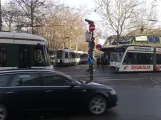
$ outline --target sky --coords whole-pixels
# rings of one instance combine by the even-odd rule
[[[95,8],[95,1],[93,0],[61,0],[63,3],[68,5],[72,7],[72,8],[76,8],[74,7],[79,8],[81,6],[85,6],[86,10],[85,8],[85,12],[87,9],[87,13],[89,10],[89,14],[85,17],[88,17],[85,19],[93,20],[95,22],[96,30],[98,25],[99,26],[97,23],[98,21],[98,24],[101,20],[100,16],[94,12]],[[99,44],[102,44],[106,41],[104,39],[99,39]]]
[[[62,2],[72,7],[77,7],[81,5],[86,5],[86,8],[89,10],[94,11],[95,9],[95,0],[62,0]],[[158,2],[156,3],[159,17],[158,18],[158,23],[155,25],[159,25],[161,28],[161,0],[154,0]],[[101,19],[99,15],[94,12],[93,12],[87,16],[87,19],[94,20],[92,21],[97,21],[101,21]],[[153,0],[140,0],[142,1],[146,1],[148,3],[146,4],[151,4],[151,1]],[[100,44],[103,44],[105,40],[103,39],[101,39],[99,40]],[[96,22],[95,25],[96,26],[101,23],[97,22],[99,23]]]
[[[90,12],[91,13],[86,16],[87,18],[88,19],[93,20],[95,23],[96,29],[98,25],[99,26],[101,19],[99,15],[94,12],[95,8],[95,0],[60,0],[61,2],[73,8],[80,8],[80,6],[84,6],[86,10],[92,11]],[[158,24],[161,28],[161,0],[154,0],[158,2],[157,3],[156,6],[157,4],[159,18],[158,21],[159,21],[158,23],[160,24]],[[101,38],[100,43],[103,44],[105,40],[102,40]],[[1,0],[3,5],[4,2],[5,3],[6,0]],[[142,0],[144,1],[148,1],[150,4],[150,1],[153,1],[151,0]]]

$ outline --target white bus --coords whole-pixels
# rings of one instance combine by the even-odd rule
[[[73,50],[71,49],[59,49],[58,51],[57,49],[56,56],[56,63],[54,64],[59,65],[75,65],[80,64],[87,63],[88,59],[88,55],[87,52]]]
[[[125,51],[117,52],[119,51],[111,52],[110,55],[110,67],[115,69],[112,69],[117,72],[130,72],[147,71],[161,71],[161,48],[150,47],[134,46],[129,46],[125,48],[124,47]],[[115,49],[117,49],[116,47]]]
[[[47,51],[47,40],[42,37],[36,35],[24,33],[8,32],[0,32],[0,69],[6,69],[25,68],[42,68],[53,69],[53,67],[54,66],[50,65],[49,57]]]

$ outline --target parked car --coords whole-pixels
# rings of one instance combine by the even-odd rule
[[[116,91],[112,88],[108,86],[92,82],[88,83],[83,83],[85,82],[75,80],[71,77],[67,75],[60,72],[42,69],[41,70],[35,69],[22,69],[20,70],[14,70],[0,71],[0,120],[5,120],[8,114],[8,111],[12,111],[18,110],[22,111],[41,110],[41,111],[46,110],[70,109],[82,109],[82,110],[86,109],[94,115],[99,115],[105,112],[106,109],[116,106],[117,98]]]

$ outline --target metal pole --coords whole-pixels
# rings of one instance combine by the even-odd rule
[[[90,76],[90,81],[93,81],[93,63],[91,64],[89,64],[89,68]],[[91,44],[95,44],[93,42],[95,41],[91,41],[90,43],[89,41],[90,47],[89,56],[93,56],[93,46],[92,48],[93,45]],[[93,38],[94,34],[92,31],[92,36]]]
[[[91,57],[92,56],[93,58],[93,54],[94,46],[95,42],[94,41],[90,41],[89,44],[89,57]],[[89,67],[90,77],[90,81],[93,81],[93,62],[91,65],[89,62]],[[94,22],[90,20],[86,19],[84,20],[87,22],[89,23],[87,24],[94,24]],[[92,32],[92,38],[94,36],[94,32]]]
[[[0,1],[0,31],[2,31],[2,18],[1,5],[1,0]]]
[[[32,34],[34,33],[33,26],[33,11],[34,13],[33,8],[33,0],[31,0],[31,22]]]

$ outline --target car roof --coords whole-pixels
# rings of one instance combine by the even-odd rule
[[[22,73],[28,72],[26,73],[30,72],[34,73],[39,72],[52,72],[52,73],[61,75],[70,79],[72,79],[72,77],[64,73],[58,71],[46,69],[44,68],[45,69],[32,68],[30,69],[14,69],[0,70],[0,75],[9,74],[21,73],[24,72]]]
[[[47,69],[41,69],[43,68],[39,69],[41,68],[28,68],[30,69],[24,68],[26,69],[12,69],[0,70],[0,74],[9,73],[22,72],[55,72],[55,71]]]

